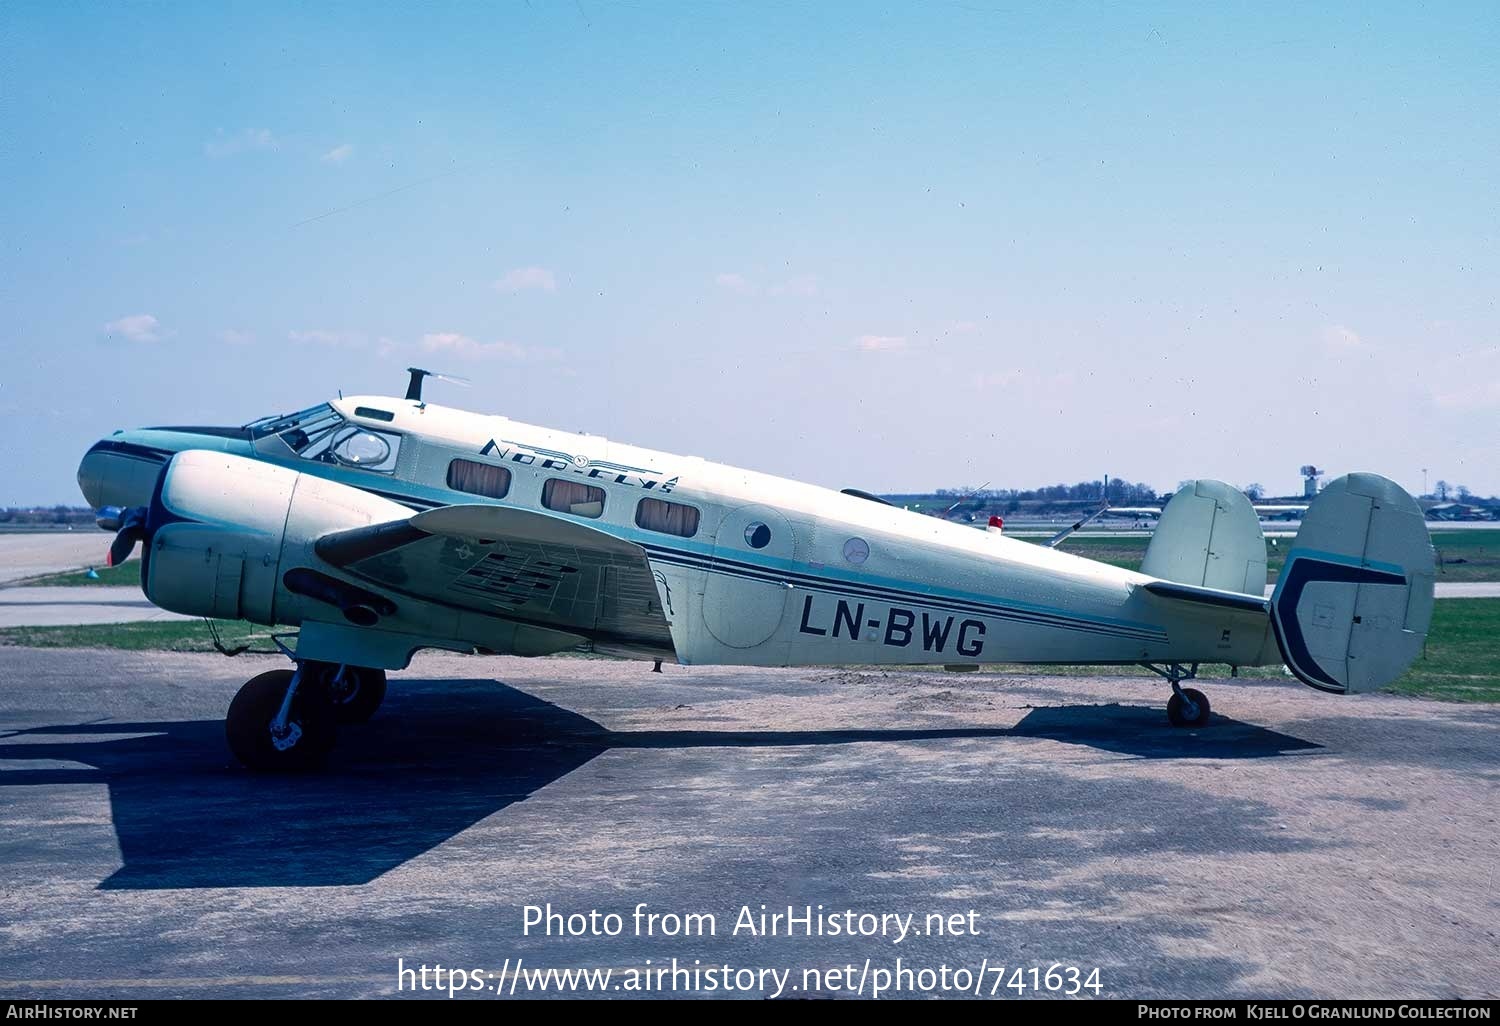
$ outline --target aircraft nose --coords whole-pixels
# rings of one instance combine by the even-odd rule
[[[80,490],[90,507],[96,509],[107,506],[131,507],[149,505],[156,478],[162,466],[171,455],[169,451],[132,442],[118,433],[94,444],[84,456],[79,466],[77,477]]]

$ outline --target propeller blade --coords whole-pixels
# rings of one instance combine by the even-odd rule
[[[120,565],[128,559],[133,552],[136,544],[140,537],[140,531],[127,528],[121,530],[116,536],[109,548],[106,560],[106,567],[114,567]]]
[[[146,536],[146,507],[132,507],[119,512],[117,516],[110,518],[118,522],[119,529],[108,551],[106,563],[108,567],[118,566],[127,560],[133,552],[137,542]]]

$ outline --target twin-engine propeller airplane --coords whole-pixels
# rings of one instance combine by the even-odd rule
[[[225,727],[233,754],[252,768],[304,768],[323,762],[338,725],[372,716],[386,690],[385,670],[404,669],[418,648],[539,656],[579,647],[647,660],[768,666],[860,664],[1140,664],[1169,681],[1168,717],[1177,726],[1207,725],[1210,702],[1200,691],[1181,687],[1205,663],[1241,666],[1284,663],[1310,687],[1333,693],[1366,692],[1395,680],[1421,650],[1433,606],[1433,557],[1425,521],[1412,497],[1383,476],[1357,473],[1332,481],[1311,503],[1269,600],[1265,539],[1251,503],[1232,486],[1206,479],[1187,484],[1167,503],[1139,573],[897,508],[865,493],[835,491],[705,461],[429,404],[421,399],[423,372],[414,370],[406,398],[353,397],[235,427],[161,427],[116,433],[92,446],[79,467],[79,487],[115,537],[110,560],[117,564],[143,541],[142,585],[152,603],[176,613],[300,628],[286,652],[296,667],[254,676],[230,704]]]

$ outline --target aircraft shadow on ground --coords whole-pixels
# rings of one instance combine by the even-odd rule
[[[9,769],[0,779],[7,786],[107,783],[123,866],[99,885],[104,889],[357,885],[369,882],[577,769],[607,750],[808,746],[979,738],[1043,738],[1151,758],[1257,758],[1317,747],[1307,741],[1218,717],[1212,730],[1184,733],[1168,726],[1160,710],[1113,705],[1037,708],[1013,728],[856,729],[755,731],[685,730],[611,731],[591,719],[494,681],[404,681],[372,723],[343,731],[333,765],[326,774],[254,775],[232,764],[219,720],[63,725],[26,730],[25,744],[0,744],[0,759],[81,762],[91,769]]]

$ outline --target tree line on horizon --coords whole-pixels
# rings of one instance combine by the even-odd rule
[[[1068,485],[1061,483],[1032,489],[980,488],[965,486],[935,489],[931,496],[956,502],[988,505],[1029,503],[1101,501],[1101,480],[1091,480]],[[1140,482],[1131,483],[1122,479],[1110,479],[1107,500],[1111,506],[1152,505],[1163,503],[1171,497],[1171,493],[1158,493],[1153,486]],[[1452,501],[1482,506],[1500,505],[1500,496],[1481,497],[1466,487],[1439,480],[1430,494],[1418,498],[1441,502]],[[1270,497],[1266,488],[1258,483],[1250,483],[1239,489],[1253,502],[1260,502]],[[908,493],[911,498],[922,497],[916,493]]]

